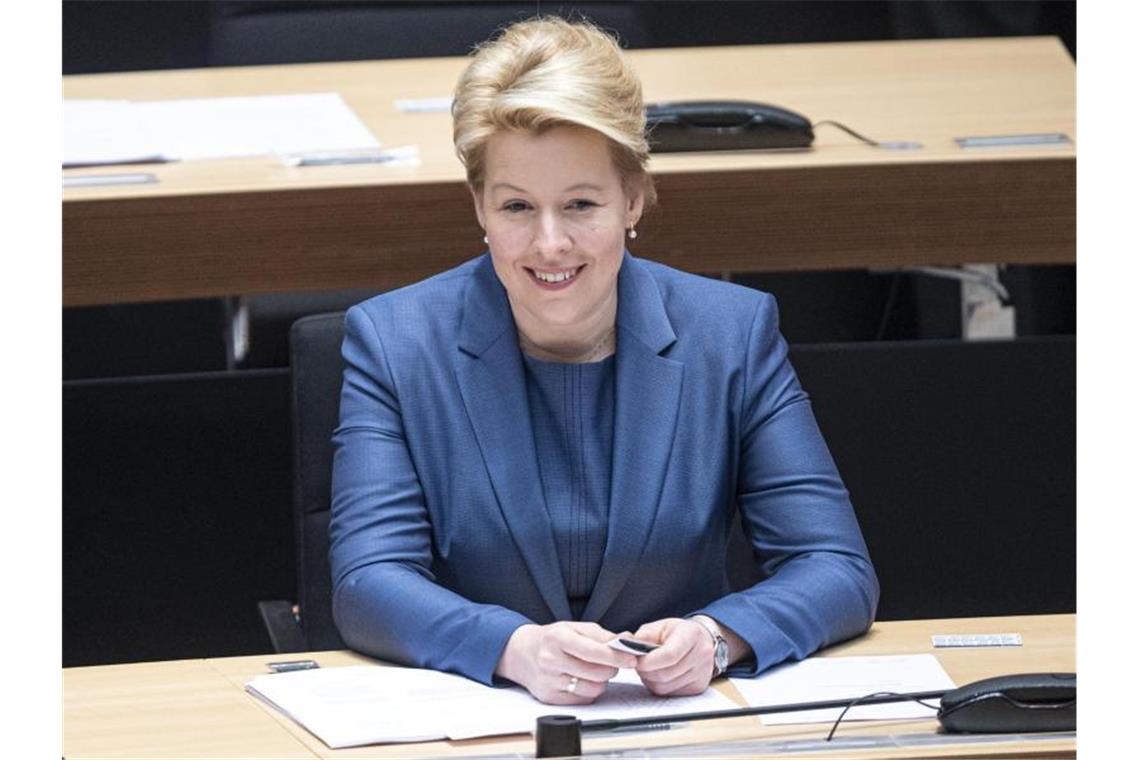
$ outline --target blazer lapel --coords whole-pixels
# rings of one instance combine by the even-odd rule
[[[478,266],[466,296],[457,369],[457,381],[504,519],[521,554],[554,619],[570,619],[570,610],[541,484],[534,444],[522,359],[506,295],[487,256]]]
[[[642,263],[627,253],[619,274],[618,329],[612,471],[607,543],[597,581],[583,614],[585,620],[598,620],[604,615],[635,568],[655,520],[675,434],[684,365],[661,355],[676,339],[655,280]]]

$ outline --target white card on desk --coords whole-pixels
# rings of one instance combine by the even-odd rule
[[[1001,633],[997,634],[957,634],[931,635],[932,645],[937,648],[950,647],[1017,647],[1022,646],[1023,642],[1022,636],[1018,633]]]
[[[403,113],[449,112],[453,101],[451,96],[439,96],[436,97],[394,99],[394,105],[397,110]]]
[[[766,706],[841,699],[852,699],[878,692],[893,692],[902,693],[954,689],[955,685],[936,658],[930,654],[909,655],[846,657],[815,657],[796,663],[778,666],[752,679],[732,678],[732,682],[751,706]],[[936,711],[913,702],[859,706],[848,711],[843,720],[932,718]],[[772,725],[799,723],[833,722],[840,716],[841,708],[766,715],[761,718],[764,723]],[[928,702],[937,706],[937,700]]]

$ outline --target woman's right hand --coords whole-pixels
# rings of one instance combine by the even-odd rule
[[[529,624],[519,627],[510,637],[494,673],[523,686],[537,699],[548,704],[574,705],[591,703],[603,693],[609,680],[617,674],[619,668],[636,668],[636,656],[610,648],[607,643],[617,636],[594,623],[562,621],[546,625]]]

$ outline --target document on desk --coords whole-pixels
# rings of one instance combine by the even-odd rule
[[[731,680],[750,706],[765,706],[829,700],[852,699],[878,692],[893,692],[902,693],[954,689],[955,685],[933,654],[913,655],[840,657],[814,657],[800,662],[779,666],[752,679],[735,678]],[[843,720],[862,720],[932,718],[936,711],[914,702],[858,706],[848,711]],[[798,723],[833,722],[840,716],[841,708],[766,715],[761,717],[764,724],[777,725]],[[937,700],[927,702],[937,706]]]
[[[519,687],[491,688],[456,675],[421,669],[374,666],[350,666],[261,675],[248,682],[245,689],[289,717],[333,749],[372,744],[455,739],[533,732],[537,717],[550,714],[574,714],[583,719],[647,717],[694,711],[731,709],[737,706],[714,689],[694,697],[661,698],[648,693],[633,671],[623,671],[610,683],[605,694],[591,706],[554,706],[540,703]]]
[[[124,100],[65,100],[63,106],[64,167],[96,165],[125,164],[164,160],[161,147],[136,119],[131,118],[131,104]]]
[[[177,161],[323,151],[347,151],[379,148],[379,142],[337,92],[145,101],[114,101],[64,100],[64,167],[135,162],[143,159]]]

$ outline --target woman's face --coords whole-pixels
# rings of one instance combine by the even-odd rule
[[[539,134],[513,131],[500,133],[488,139],[483,189],[475,194],[476,213],[486,232],[495,271],[506,290],[519,327],[528,333],[564,334],[580,325],[585,331],[595,327],[601,315],[616,315],[616,282],[623,255],[625,230],[637,221],[642,209],[642,195],[627,196],[620,175],[612,162],[606,137],[592,130],[576,127],[555,127]],[[536,340],[542,335],[527,335]]]

